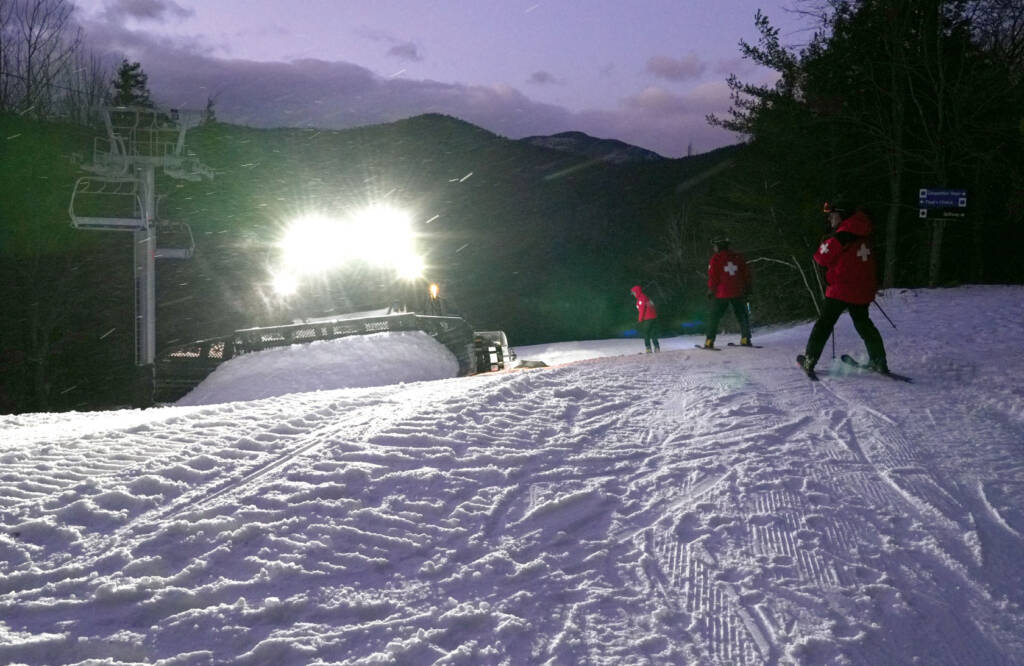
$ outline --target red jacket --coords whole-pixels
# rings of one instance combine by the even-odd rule
[[[868,304],[873,301],[877,290],[877,272],[876,261],[870,243],[872,224],[869,217],[861,211],[858,211],[838,225],[834,236],[827,237],[821,244],[814,256],[814,261],[826,268],[826,297],[858,305]]]
[[[638,321],[643,321],[649,319],[656,319],[657,313],[653,301],[644,293],[639,285],[632,287],[631,292],[636,299],[636,306],[638,310]]]
[[[708,271],[708,287],[709,295],[719,299],[730,299],[744,296],[749,292],[752,286],[747,263],[741,254],[726,249],[715,253],[710,259]]]

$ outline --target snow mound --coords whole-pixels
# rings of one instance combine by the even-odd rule
[[[243,355],[223,363],[202,383],[175,404],[182,405],[203,405],[268,398],[294,393],[350,388],[362,388],[409,382],[443,379],[457,376],[459,368],[457,359],[447,348],[422,331],[384,333],[317,341]]]

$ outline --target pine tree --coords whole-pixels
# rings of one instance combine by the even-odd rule
[[[128,59],[123,59],[112,82],[113,90],[112,104],[116,106],[138,106],[153,109],[154,105],[150,97],[150,92],[147,86],[148,77],[142,69],[139,62],[129,63]]]

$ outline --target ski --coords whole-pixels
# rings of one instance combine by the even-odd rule
[[[898,381],[902,381],[907,383],[911,383],[914,381],[910,377],[896,373],[890,372],[886,373],[875,370],[869,365],[858,361],[847,354],[844,354],[840,357],[842,362],[859,369],[891,378]]]
[[[728,342],[726,346],[733,347],[740,347],[757,348],[759,349],[764,347],[761,345],[743,345],[732,342]]]
[[[707,351],[721,351],[721,349],[716,347],[706,347],[702,345],[698,344],[693,345],[695,348]]]
[[[808,370],[803,367],[803,362],[805,357],[802,353],[796,357],[796,361],[798,366],[807,376],[807,377],[813,381],[819,381],[819,378],[813,369],[812,370]]]

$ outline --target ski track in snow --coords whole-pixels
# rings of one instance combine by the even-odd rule
[[[911,386],[832,364],[819,382],[809,382],[791,363],[807,336],[807,325],[758,336],[763,350],[729,349],[713,356],[664,339],[662,354],[604,357],[543,369],[381,387],[295,394],[253,402],[83,415],[27,415],[0,419],[0,662],[51,663],[232,663],[739,664],[995,664],[1024,663],[1024,397],[1015,380],[1024,370],[1020,353],[987,365],[982,359],[1024,331],[1021,289],[976,287],[950,292],[898,292],[884,302],[907,330],[883,330],[893,368],[915,376]],[[978,355],[957,358],[960,334],[943,314],[969,321]],[[846,320],[836,332],[845,348],[864,353]],[[975,330],[998,307],[998,325]]]

